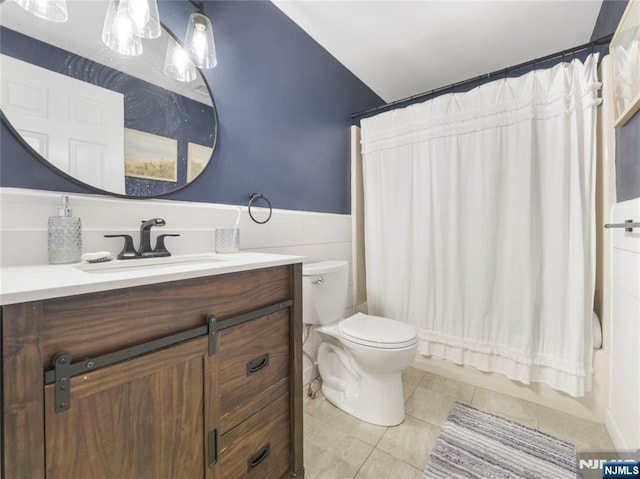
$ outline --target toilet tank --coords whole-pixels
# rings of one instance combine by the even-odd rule
[[[303,323],[316,325],[329,324],[343,318],[347,304],[348,272],[348,263],[344,261],[325,261],[314,263],[303,264]]]

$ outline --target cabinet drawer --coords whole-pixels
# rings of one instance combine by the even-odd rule
[[[289,470],[290,439],[289,400],[288,394],[284,394],[272,403],[225,434],[221,436],[219,450],[219,477],[230,479],[248,477],[277,479],[283,477]]]
[[[289,390],[289,310],[287,309],[220,331],[218,339],[220,411],[221,416],[220,430],[224,433]]]
[[[43,322],[42,339],[45,365],[50,365],[55,355],[62,351],[69,351],[76,357],[93,357],[204,325],[208,316],[213,314],[220,320],[290,299],[290,266],[271,268],[169,282],[42,301],[42,316],[47,319]]]

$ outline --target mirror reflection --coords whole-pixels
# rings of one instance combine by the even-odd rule
[[[71,0],[67,2],[68,21],[64,23],[48,22],[28,13],[13,2],[0,3],[0,63],[1,107],[5,118],[23,141],[51,166],[91,188],[114,194],[139,197],[157,196],[180,189],[196,178],[208,166],[215,147],[218,127],[215,106],[208,87],[200,72],[193,65],[166,67],[165,62],[177,55],[173,38],[164,28],[159,38],[142,40],[143,52],[140,56],[124,56],[107,48],[100,38],[109,2],[100,0],[89,1]]]

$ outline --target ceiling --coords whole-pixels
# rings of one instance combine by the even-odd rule
[[[573,0],[563,1],[541,0],[464,1],[452,0],[393,1],[369,0],[272,0],[274,4],[383,99],[388,102],[397,100],[540,57],[589,42],[603,0]]]

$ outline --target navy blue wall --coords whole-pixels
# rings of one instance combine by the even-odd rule
[[[380,105],[383,101],[272,4],[265,1],[205,1],[205,12],[213,21],[219,66],[204,73],[214,96],[220,123],[218,145],[212,162],[199,178],[184,189],[166,196],[170,199],[246,205],[250,192],[264,193],[276,208],[339,213],[348,213],[350,208],[349,167],[349,113]],[[0,133],[0,185],[5,186],[77,192],[89,192],[44,167],[2,126]],[[182,0],[160,0],[161,19],[179,38],[183,39],[188,17],[195,9],[189,2]]]
[[[614,32],[620,20],[628,2],[628,0],[603,0],[601,8],[592,33],[591,40],[593,41],[611,34]]]
[[[617,201],[619,202],[640,197],[640,114],[635,114],[624,126],[616,129],[616,185]]]

